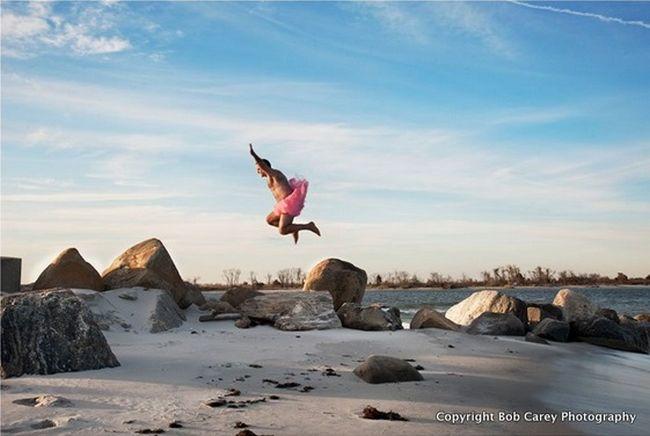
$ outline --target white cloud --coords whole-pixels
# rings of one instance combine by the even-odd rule
[[[57,48],[66,50],[70,53],[77,55],[88,55],[114,53],[123,51],[131,48],[130,40],[116,34],[116,27],[112,13],[105,12],[108,6],[101,4],[83,5],[77,13],[75,8],[69,8],[67,15],[54,13],[51,2],[30,2],[24,14],[13,10],[4,10],[2,16],[3,55],[18,57],[31,57],[46,49]]]
[[[509,0],[511,3],[532,9],[541,10],[565,14],[596,19],[600,21],[625,25],[637,26],[650,29],[650,23],[640,20],[626,20],[618,17],[614,17],[595,13],[578,11],[570,9],[557,7],[533,4],[514,0]]]

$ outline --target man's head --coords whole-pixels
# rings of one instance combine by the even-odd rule
[[[259,175],[264,178],[265,177],[269,176],[268,175],[262,168],[259,164],[256,164],[256,170]],[[266,159],[261,159],[261,160],[264,164],[270,168],[271,168],[271,163]]]

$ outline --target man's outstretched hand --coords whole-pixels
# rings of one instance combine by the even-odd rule
[[[249,143],[249,150],[250,154],[254,156],[255,154],[255,152],[254,152],[252,144]]]

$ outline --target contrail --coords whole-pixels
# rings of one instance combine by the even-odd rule
[[[510,0],[511,3],[533,9],[543,10],[579,16],[594,18],[606,22],[611,22],[621,24],[638,26],[650,29],[650,23],[638,20],[632,21],[623,19],[616,17],[612,17],[594,13],[577,11],[569,9],[552,7],[553,6],[546,6],[536,5],[515,0]]]

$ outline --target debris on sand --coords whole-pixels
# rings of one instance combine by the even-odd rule
[[[285,383],[279,383],[274,387],[281,389],[290,389],[301,386],[299,385],[301,384],[294,382],[289,382]]]
[[[409,420],[397,413],[392,411],[386,412],[380,411],[374,407],[367,405],[363,410],[362,414],[362,418],[366,419],[377,420],[405,421]]]

